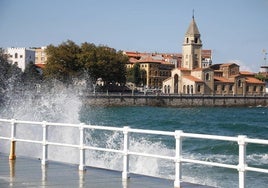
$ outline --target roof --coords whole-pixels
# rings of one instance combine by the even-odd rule
[[[240,74],[243,75],[249,75],[254,76],[254,73],[247,71],[240,71]]]
[[[263,82],[260,80],[254,77],[246,77],[246,83],[257,84],[265,84],[265,82]]]
[[[35,64],[35,66],[42,69],[45,68],[45,64]]]
[[[225,83],[233,83],[234,81],[234,79],[226,79],[228,78],[214,76],[214,80],[217,81]]]
[[[196,35],[200,35],[197,25],[195,21],[194,16],[190,24],[186,33],[186,35],[192,35],[190,36]]]
[[[190,75],[186,75],[188,76],[182,76],[185,78],[192,81],[197,82],[205,82],[200,79]]]

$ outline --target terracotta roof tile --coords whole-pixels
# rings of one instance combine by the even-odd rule
[[[226,79],[228,78],[214,76],[215,81],[218,81],[226,83],[233,83],[234,81],[234,79]]]
[[[193,76],[189,75],[185,76],[182,76],[185,78],[192,81],[197,82],[204,82],[202,80]]]
[[[257,84],[265,84],[265,82],[263,82],[260,80],[256,78],[252,77],[246,77],[246,83]]]

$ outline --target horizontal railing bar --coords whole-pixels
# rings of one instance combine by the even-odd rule
[[[12,119],[0,119],[0,122],[10,122],[8,123],[12,122]]]
[[[232,141],[237,142],[238,140],[238,138],[236,137],[223,136],[215,135],[200,134],[186,133],[182,132],[184,133],[181,133],[182,138],[183,137],[192,138],[209,139],[214,140],[229,141]]]
[[[246,137],[245,142],[249,143],[258,144],[263,144],[268,145],[268,140],[259,139],[255,139],[247,138]]]
[[[224,164],[220,163],[212,162],[203,161],[191,159],[187,159],[183,158],[182,157],[181,162],[192,163],[205,165],[219,167],[234,169],[237,169],[237,165]]]
[[[123,151],[119,150],[104,148],[95,147],[87,146],[82,147],[85,149],[92,150],[103,151],[117,153],[121,153],[122,155]]]
[[[173,160],[176,158],[174,157],[169,156],[165,156],[150,154],[144,153],[134,152],[130,152],[129,150],[128,154],[133,155],[146,157],[150,157],[162,159]]]
[[[0,137],[0,139],[7,140],[11,140],[11,138],[9,137]]]
[[[93,129],[102,130],[117,131],[123,131],[123,128],[117,127],[111,127],[105,126],[91,125],[84,125],[83,127],[87,129]]]
[[[44,123],[42,122],[30,121],[18,120],[14,120],[14,123],[21,124],[26,124],[37,125],[41,125]]]
[[[264,173],[268,173],[268,169],[263,169],[261,168],[251,167],[248,166],[244,168],[248,171],[259,172]]]
[[[169,136],[173,136],[176,134],[173,132],[164,131],[150,130],[135,129],[129,129],[129,132],[133,133],[137,133],[152,134],[162,135]]]
[[[33,140],[21,139],[15,138],[14,141],[26,142],[31,143],[41,144],[44,142],[40,141]]]
[[[46,142],[47,145],[61,146],[68,147],[79,148],[80,146],[81,145],[68,144],[60,143],[50,142]]]

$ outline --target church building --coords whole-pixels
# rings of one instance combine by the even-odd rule
[[[185,35],[184,40],[182,47],[182,58],[181,67],[175,68],[171,71],[171,76],[165,80],[163,82],[162,92],[166,94],[205,94],[209,95],[214,94],[230,94],[234,95],[238,94],[249,95],[263,94],[265,87],[265,83],[255,78],[253,73],[245,72],[246,71],[240,72],[239,69],[239,65],[234,63],[220,64],[212,65],[212,62],[207,63],[202,57],[202,44],[201,35],[197,26],[194,15],[191,22]]]

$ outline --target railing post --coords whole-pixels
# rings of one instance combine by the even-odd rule
[[[245,143],[246,136],[241,135],[239,136],[238,137],[239,153],[239,162],[238,166],[239,176],[239,188],[244,188],[245,186],[245,175],[246,159],[246,141]]]
[[[129,154],[128,156],[129,142],[128,131],[129,127],[127,126],[126,125],[123,129],[124,138],[123,159],[123,165],[122,180],[125,181],[129,178]]]
[[[81,123],[79,128],[80,132],[80,158],[79,169],[80,171],[84,171],[85,169],[85,156],[84,141],[84,123]]]
[[[9,160],[15,160],[16,158],[15,152],[16,146],[15,135],[16,137],[16,128],[15,119],[12,119],[11,122],[11,140],[10,151]]]
[[[47,139],[48,129],[47,122],[45,121],[43,121],[43,126],[42,124],[43,132],[43,141],[42,146],[43,144],[42,148],[43,146],[42,157],[42,162],[41,160],[42,165],[46,165],[47,164],[48,156],[48,148]]]
[[[176,154],[175,159],[175,175],[174,186],[175,188],[179,188],[181,187],[180,183],[181,184],[182,175],[181,170],[181,163],[182,147],[182,135],[183,131],[179,130],[176,130],[175,132],[176,146],[175,150]]]

